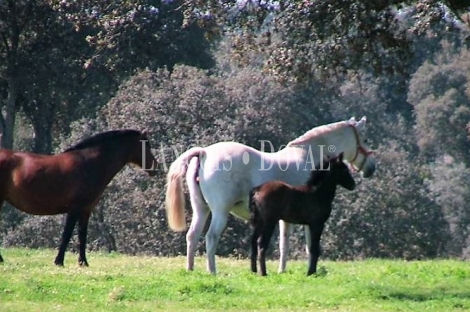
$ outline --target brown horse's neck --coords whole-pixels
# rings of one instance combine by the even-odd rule
[[[99,145],[74,151],[74,152],[79,153],[90,160],[90,164],[94,164],[95,170],[106,170],[104,177],[106,180],[106,185],[127,163],[131,162],[131,153],[134,151],[135,147],[129,147],[133,143],[129,139],[121,140],[115,139],[117,140],[112,140],[101,145]]]

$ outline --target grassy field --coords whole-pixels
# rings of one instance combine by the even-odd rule
[[[67,252],[65,268],[53,266],[54,250],[1,249],[5,262],[0,265],[0,311],[152,311],[159,310],[178,311],[231,310],[326,311],[459,311],[470,310],[470,263],[448,260],[406,262],[402,261],[374,260],[350,262],[338,262],[320,261],[320,270],[317,276],[306,277],[306,261],[292,261],[288,263],[288,272],[279,276],[276,272],[277,261],[268,262],[268,277],[263,278],[250,273],[248,260],[240,260],[221,258],[217,259],[219,275],[213,277],[205,272],[205,258],[198,258],[195,272],[185,272],[184,267],[185,259],[181,257],[174,258],[138,257],[113,254],[90,253],[88,259],[91,267],[85,268],[78,267],[75,254]]]

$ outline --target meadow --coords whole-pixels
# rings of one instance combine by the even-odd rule
[[[320,260],[318,273],[314,276],[306,277],[307,261],[289,261],[287,274],[276,274],[277,261],[268,261],[268,277],[260,277],[249,272],[249,260],[243,259],[217,258],[219,275],[212,276],[205,272],[205,257],[196,258],[196,271],[185,272],[185,257],[168,258],[145,256],[131,256],[113,253],[89,253],[90,268],[80,267],[76,263],[77,255],[70,252],[66,254],[65,267],[56,267],[53,263],[56,251],[45,249],[26,249],[8,248],[1,251],[6,261],[0,265],[0,308],[1,312],[12,311],[151,311],[159,310],[178,311],[226,310],[319,311],[461,311],[470,310],[470,265],[466,262],[455,260],[410,261],[373,259],[361,261],[337,262]]]

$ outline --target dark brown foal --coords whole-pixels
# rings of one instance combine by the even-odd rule
[[[251,213],[250,220],[254,228],[251,244],[251,271],[257,272],[256,260],[259,254],[260,275],[267,275],[266,268],[266,252],[275,228],[280,219],[290,223],[308,225],[310,229],[311,241],[308,275],[315,273],[320,252],[320,240],[324,225],[331,213],[332,205],[338,184],[349,190],[353,190],[356,185],[347,165],[343,161],[343,153],[337,157],[326,161],[322,167],[318,166],[312,171],[311,176],[306,185],[295,187],[280,181],[271,181],[254,188],[251,192],[249,205]]]

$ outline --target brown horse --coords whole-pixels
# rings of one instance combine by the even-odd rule
[[[118,130],[101,133],[85,139],[61,153],[54,155],[43,155],[0,149],[0,206],[5,201],[27,213],[37,215],[46,215],[67,214],[65,226],[62,235],[60,247],[55,261],[56,265],[63,266],[65,251],[70,240],[75,225],[78,220],[79,256],[78,261],[80,265],[88,266],[85,252],[86,248],[87,230],[89,218],[91,213],[109,182],[126,164],[131,163],[135,164],[146,170],[150,176],[156,175],[153,167],[155,160],[145,131],[141,132],[136,130]],[[0,262],[4,261],[0,254]]]

